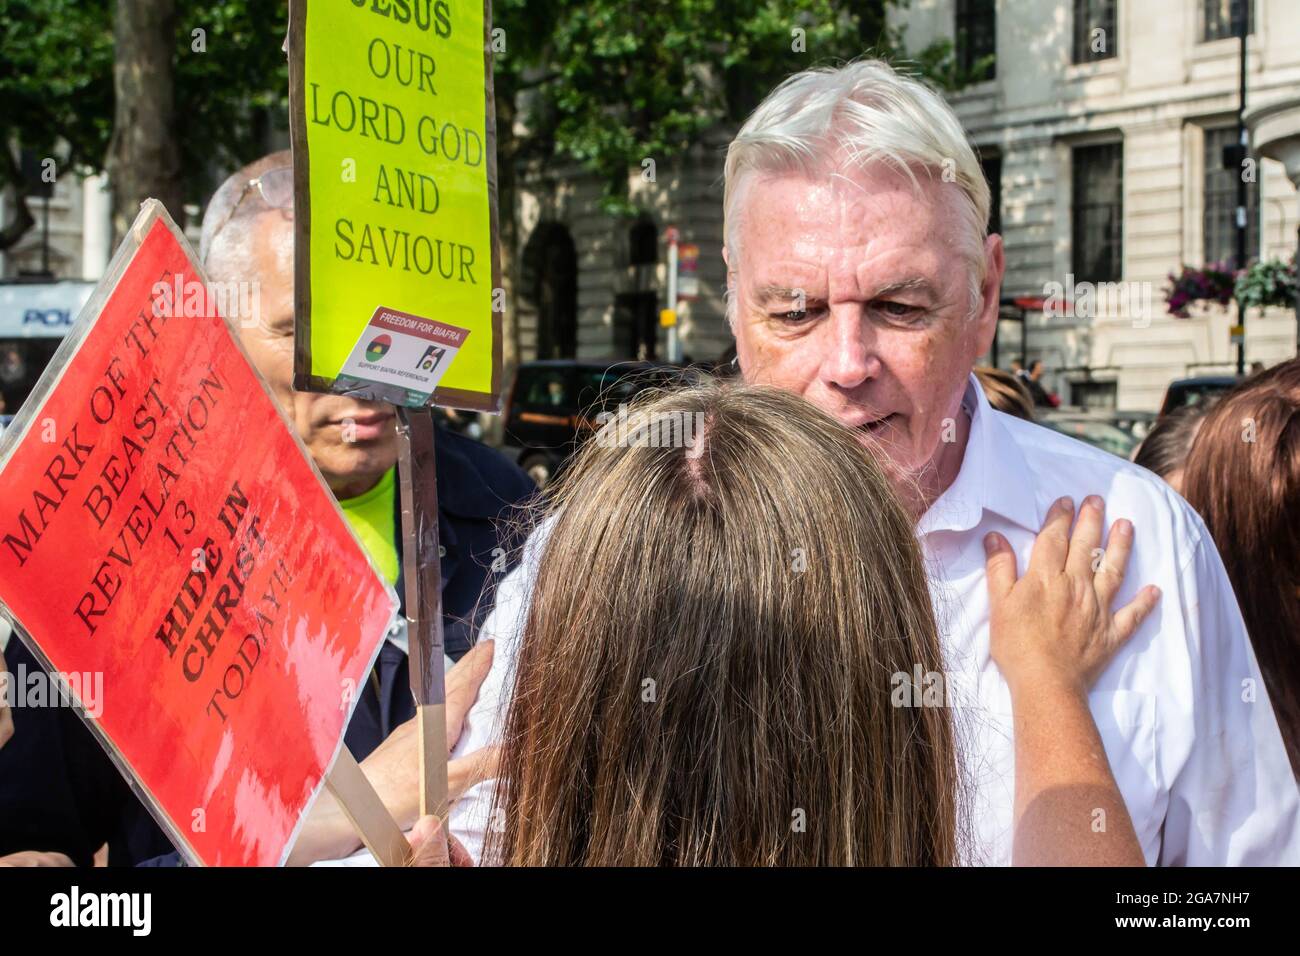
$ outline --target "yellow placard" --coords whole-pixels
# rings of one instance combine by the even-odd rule
[[[495,145],[487,39],[491,8],[481,0],[292,0],[290,36],[291,102],[296,193],[296,303],[295,388],[349,393],[412,405],[419,399],[335,380],[378,307],[446,323],[470,332],[431,400],[434,404],[498,412],[502,393],[501,371],[499,267],[495,238]]]

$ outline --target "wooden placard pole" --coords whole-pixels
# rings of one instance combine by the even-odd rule
[[[421,789],[421,815],[436,815],[445,826],[448,813],[447,756],[440,552],[433,416],[431,408],[397,408],[400,445],[399,474],[401,501],[406,614],[408,626],[410,684],[417,708]]]
[[[438,5],[458,28],[417,38],[375,4],[290,0],[288,33],[290,124],[293,153],[295,246],[294,389],[338,394],[397,405],[405,603],[408,624],[410,681],[418,716],[422,813],[446,821],[448,812],[447,757],[440,558],[432,405],[499,414],[508,387],[503,368],[503,308],[496,300],[503,287],[500,256],[493,58],[500,36],[493,36],[490,0],[449,0]],[[372,190],[338,178],[340,158],[369,175],[386,176],[385,167],[436,172],[445,202],[438,212],[444,229],[457,236],[477,271],[454,282],[407,269],[374,270],[360,255],[340,260],[334,247],[311,241],[343,222],[360,230],[413,230],[418,210],[370,202]],[[404,118],[409,131],[429,107],[423,91],[397,85],[371,69],[368,54],[378,43],[398,49],[413,42],[437,59],[441,81],[452,89],[438,119],[481,141],[483,162],[471,164],[431,157],[412,136],[398,142],[368,138],[364,129],[315,119],[316,93],[383,98],[386,114]],[[459,350],[435,377],[431,365],[412,361],[403,351],[416,336],[388,325],[383,336],[366,332],[383,315],[416,323],[405,331],[437,323],[428,312],[456,317]],[[350,360],[365,338],[367,362]],[[427,370],[424,379],[410,377],[413,368]]]
[[[366,847],[382,866],[403,866],[409,861],[411,854],[409,842],[347,747],[343,746],[326,777],[326,784]]]

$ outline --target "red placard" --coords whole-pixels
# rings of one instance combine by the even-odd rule
[[[102,701],[88,722],[187,859],[210,866],[279,864],[336,754],[363,681],[396,612],[394,594],[380,579],[290,426],[217,309],[189,251],[160,205],[148,202],[103,283],[0,447],[0,601],[38,657],[61,675],[102,674]]]

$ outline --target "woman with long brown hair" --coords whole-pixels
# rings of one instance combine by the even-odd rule
[[[661,396],[605,427],[555,489],[538,574],[523,635],[504,737],[497,810],[485,857],[509,865],[947,865],[962,860],[961,786],[953,712],[944,700],[900,701],[899,688],[922,696],[914,675],[944,675],[944,662],[914,527],[867,448],[850,431],[795,395],[765,387],[707,384]],[[1094,573],[1091,557],[1101,538],[1101,509],[1084,507],[1072,537],[1073,509],[1060,502],[1050,513],[1026,574],[1019,582],[1011,546],[994,534],[987,543],[993,618],[992,654],[1011,684],[1017,742],[1017,863],[1143,863],[1143,859],[1087,707],[1086,687],[1156,602],[1148,591],[1114,618],[1109,610],[1131,547],[1131,528],[1110,534],[1104,573]],[[1090,825],[1099,806],[1113,823],[1100,835]]]
[[[1188,456],[1183,478],[1183,494],[1204,520],[1227,568],[1295,774],[1300,778],[1300,359],[1293,359],[1250,378],[1222,398],[1204,418]]]

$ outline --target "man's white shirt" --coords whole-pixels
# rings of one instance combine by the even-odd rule
[[[990,658],[983,536],[994,530],[1010,540],[1023,573],[1045,510],[1059,497],[1098,494],[1105,500],[1107,526],[1123,516],[1135,525],[1135,546],[1116,608],[1128,603],[1142,586],[1155,583],[1163,594],[1156,609],[1101,676],[1089,695],[1093,716],[1149,865],[1300,864],[1300,796],[1240,613],[1220,558],[1199,516],[1163,482],[1141,468],[1052,431],[993,410],[972,376],[962,406],[971,419],[967,447],[957,479],[923,516],[917,526],[945,652],[945,674],[923,676],[923,689],[952,704],[964,771],[964,819],[972,838],[965,858],[970,864],[1010,864],[1015,770],[1009,689]],[[493,662],[453,757],[500,740],[532,583],[550,525],[543,524],[530,538],[518,567],[502,582],[479,637],[496,641]],[[487,828],[501,826],[492,816],[493,781],[468,790],[451,812],[452,831],[479,861]],[[1100,815],[1090,825],[1106,826]]]

